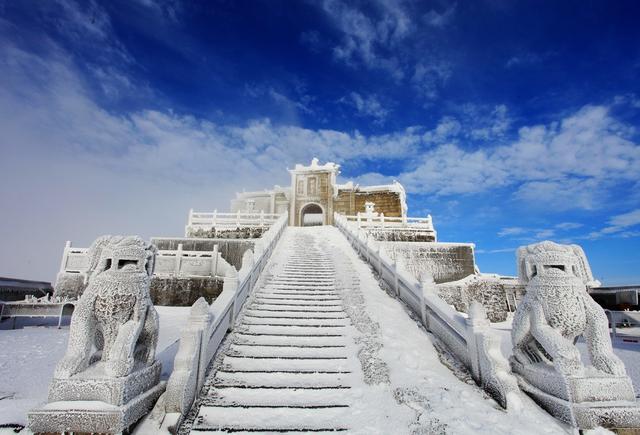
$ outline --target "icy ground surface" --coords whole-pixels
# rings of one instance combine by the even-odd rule
[[[0,426],[8,424],[26,424],[28,410],[46,404],[49,384],[52,378],[55,366],[62,357],[66,349],[69,330],[68,323],[59,330],[56,326],[57,320],[35,319],[19,319],[15,330],[11,330],[9,320],[0,324]],[[176,344],[189,312],[189,307],[159,307],[157,309],[160,319],[160,330],[158,346],[158,357],[163,364],[163,377],[167,377],[171,370],[177,348]],[[13,433],[13,430],[0,428],[0,434]],[[27,433],[26,429],[19,433]]]
[[[212,405],[210,417],[245,422],[254,417],[270,423],[275,418],[284,418],[293,423],[310,424],[319,422],[318,415],[338,426],[347,425],[352,433],[373,434],[557,434],[572,433],[525,397],[523,410],[504,411],[478,388],[462,370],[445,366],[442,361],[449,362],[433,345],[438,342],[414,320],[405,306],[381,288],[369,266],[359,258],[343,236],[334,227],[288,228],[266,271],[274,277],[287,262],[286,241],[302,241],[302,248],[326,261],[330,256],[335,276],[335,289],[311,297],[332,299],[330,293],[339,295],[341,302],[326,301],[327,307],[317,307],[318,313],[326,309],[326,313],[297,321],[299,332],[305,332],[305,323],[325,324],[324,333],[333,334],[327,323],[345,324],[342,337],[271,337],[269,346],[263,346],[266,335],[248,335],[243,338],[246,353],[269,351],[288,357],[304,356],[308,359],[274,359],[267,365],[255,358],[239,358],[241,350],[233,347],[234,336],[225,341],[224,352],[230,351],[231,359],[217,358],[216,363],[232,370],[249,372],[242,379],[233,374],[223,374],[217,381],[242,382],[293,382],[303,385],[311,380],[319,384],[350,386],[346,389],[281,391],[274,388],[267,396],[253,394],[255,390],[229,388],[224,395],[209,397],[209,405],[225,400],[261,403],[267,400],[282,404],[308,403],[342,405],[317,414],[311,409],[289,408],[273,411],[263,408],[261,413],[249,414],[246,409],[229,407],[221,414]],[[54,326],[33,326],[43,322],[30,321],[30,327],[7,331],[6,322],[0,326],[0,425],[8,423],[26,423],[26,411],[46,402],[47,389],[56,363],[64,353],[69,327],[58,330]],[[166,378],[176,350],[175,344],[188,314],[188,308],[156,307],[160,315],[160,339],[158,350]],[[246,320],[245,330],[282,333],[290,330],[284,325],[271,326],[259,325],[272,321],[255,316],[253,320]],[[633,345],[615,350],[624,360],[637,386],[638,376],[629,367],[640,366]],[[256,293],[277,293],[264,276],[247,306],[256,302]],[[337,369],[331,369],[329,359],[319,367],[314,357],[332,358],[337,356],[344,357]],[[266,378],[254,372],[275,368],[279,365],[282,373]],[[293,361],[294,372],[311,372],[288,378],[285,365]],[[508,324],[497,324],[503,336],[509,338]],[[306,355],[296,354],[296,348],[305,348]],[[11,429],[0,429],[0,434],[13,433]]]
[[[332,227],[309,228],[288,228],[253,295],[244,310],[244,316],[223,346],[201,396],[192,433],[214,433],[220,430],[246,430],[259,431],[288,428],[324,430],[348,429],[349,433],[371,434],[568,434],[567,428],[542,411],[525,397],[523,409],[505,411],[489,398],[458,368],[458,377],[443,363],[430,335],[409,315],[406,307],[381,288],[369,265],[362,261],[337,229]],[[332,270],[336,286],[325,287],[316,295],[305,277],[317,275],[322,268]],[[253,316],[269,316],[270,311],[276,312],[268,323]],[[286,291],[283,285],[286,280],[291,280]],[[286,359],[275,358],[275,354],[286,355]],[[333,300],[320,303],[322,297]],[[264,408],[268,403],[276,408]]]

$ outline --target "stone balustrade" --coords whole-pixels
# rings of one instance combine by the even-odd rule
[[[406,270],[402,261],[393,261],[386,252],[384,247],[379,243],[363,228],[359,228],[348,221],[347,217],[335,213],[333,222],[347,238],[357,252],[367,260],[396,295],[408,305],[421,319],[424,326],[444,344],[453,356],[468,368],[475,381],[490,394],[504,407],[511,406],[520,406],[517,381],[511,372],[508,362],[500,350],[500,340],[491,329],[483,306],[477,302],[472,303],[467,317],[456,311],[438,296],[435,284],[430,276],[423,276],[419,280]]]
[[[148,417],[136,430],[137,434],[156,433],[173,433],[190,409],[204,382],[206,369],[218,351],[219,347],[227,332],[233,329],[235,321],[244,303],[250,294],[288,223],[288,216],[284,213],[255,244],[253,251],[249,249],[244,254],[241,268],[238,272],[234,267],[230,267],[225,271],[223,291],[210,306],[202,297],[193,304],[187,325],[182,332],[179,347],[174,362],[174,369],[167,383],[166,392],[158,401],[154,409]]]

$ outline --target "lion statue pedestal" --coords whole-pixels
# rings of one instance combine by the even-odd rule
[[[49,391],[49,404],[29,413],[29,428],[34,432],[48,432],[121,433],[150,411],[166,385],[160,382],[161,365],[155,358],[158,333],[158,317],[149,294],[150,279],[153,272],[156,249],[138,237],[104,236],[95,241],[89,251],[90,267],[87,287],[76,306],[71,322],[68,348],[64,357],[57,365]]]
[[[634,389],[621,360],[613,353],[606,316],[603,309],[587,294],[586,286],[600,285],[593,278],[584,252],[578,245],[561,245],[551,242],[543,242],[518,249],[518,266],[519,278],[526,286],[526,294],[514,317],[512,332],[513,354],[511,361],[512,368],[518,378],[520,387],[545,409],[556,417],[580,429],[587,429],[599,426],[614,428],[640,428],[640,408],[635,399]],[[587,344],[591,366],[585,367],[575,343],[581,336]]]

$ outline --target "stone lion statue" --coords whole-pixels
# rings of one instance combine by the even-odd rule
[[[87,275],[88,285],[75,308],[70,327],[70,336],[66,354],[56,367],[55,378],[68,378],[82,371],[95,362],[102,361],[106,375],[116,377],[127,376],[137,369],[151,365],[154,361],[158,335],[158,316],[150,297],[149,288],[155,262],[156,248],[136,236],[103,236],[94,241],[89,251],[90,266]]]
[[[578,245],[562,245],[547,241],[519,248],[517,253],[519,278],[522,283],[526,284],[526,294],[514,317],[512,332],[513,356],[515,361],[526,367],[534,363],[545,362],[553,365],[561,374],[571,376],[580,376],[584,374],[584,366],[581,361],[579,351],[574,344],[581,335],[587,343],[591,363],[597,369],[609,375],[626,376],[625,367],[619,358],[614,355],[609,334],[608,321],[604,311],[587,293],[586,286],[599,287],[600,283],[594,280],[583,250]]]

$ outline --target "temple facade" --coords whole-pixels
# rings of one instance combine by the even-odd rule
[[[351,182],[343,184],[336,183],[340,165],[331,162],[321,165],[315,157],[309,166],[297,164],[294,169],[290,169],[291,183],[289,187],[275,186],[270,190],[237,193],[230,206],[231,212],[259,212],[280,214],[288,212],[290,225],[299,226],[320,224],[333,225],[333,212],[345,215],[355,215],[366,212],[373,207],[376,212],[388,217],[399,217],[403,218],[407,217],[406,194],[402,185],[397,182],[389,185],[369,186],[361,186]]]

